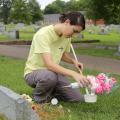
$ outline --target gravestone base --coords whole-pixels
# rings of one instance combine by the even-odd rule
[[[37,114],[34,110],[32,110],[30,103],[29,103],[21,97],[22,96],[5,87],[1,86],[0,87],[0,113],[5,115],[9,120],[40,120],[39,116]]]

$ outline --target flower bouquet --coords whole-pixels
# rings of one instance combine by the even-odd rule
[[[96,77],[91,75],[88,75],[87,78],[91,83],[91,88],[90,86],[91,91],[91,94],[100,94],[107,93],[108,94],[112,92],[112,90],[118,87],[117,82],[117,80],[113,77],[112,77],[108,74],[103,73],[99,73]]]
[[[113,90],[114,89],[118,87],[116,79],[112,77],[108,74],[101,73],[96,76],[96,77],[92,75],[87,75],[87,79],[90,81],[91,85],[84,89],[86,89],[86,94],[84,95],[85,101],[85,102],[90,103],[95,103],[97,100],[97,94],[104,94],[104,93],[108,94],[112,92]]]

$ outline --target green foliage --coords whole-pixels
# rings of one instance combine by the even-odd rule
[[[51,14],[60,13],[61,12],[61,8],[53,4],[50,4],[45,8],[44,13],[47,14]]]
[[[69,11],[86,11],[86,14],[88,18],[97,19],[104,18],[107,24],[119,24],[120,22],[120,1],[118,0],[71,0],[67,2],[66,2],[62,0],[57,0],[49,4],[48,4],[44,10],[44,14],[63,13]],[[21,22],[29,24],[32,22],[32,23],[36,23],[35,22],[43,19],[43,14],[37,1],[35,0],[0,0],[0,21],[3,21],[5,24],[12,21],[15,23]]]
[[[1,21],[3,21],[6,25],[8,23],[9,15],[10,15],[10,11],[12,3],[12,0],[0,0],[0,17]]]
[[[29,11],[28,3],[27,0],[14,0],[12,6],[12,10],[11,8],[10,15],[11,13],[10,19],[16,23],[21,22],[29,24],[32,19],[31,14]]]
[[[119,24],[120,22],[120,13],[119,15],[120,11],[120,1],[118,0],[99,0],[101,1],[97,0],[87,0],[88,5],[87,6],[87,15],[89,18],[96,19],[104,18],[107,23],[111,24],[115,23],[113,24]]]
[[[67,2],[66,3],[64,10],[65,11],[84,11],[85,10],[85,6],[86,2],[83,0],[78,1],[80,0],[76,1],[77,0],[71,0]]]
[[[65,2],[61,0],[57,0],[53,2],[52,3],[47,5],[44,11],[45,15],[46,14],[61,13],[69,11],[80,11],[81,9],[81,11],[85,10],[85,8],[86,2],[83,0],[78,1],[74,0],[71,0],[67,2]]]
[[[39,5],[37,1],[35,0],[30,0],[30,2],[28,4],[29,8],[29,12],[30,12],[32,17],[32,21],[30,22],[35,23],[37,21],[42,20],[43,19],[43,15]]]
[[[43,19],[43,14],[37,1],[35,0],[0,0],[0,20],[4,22],[5,23],[13,22],[16,23],[20,22],[28,24],[32,23],[36,23],[35,22],[40,20]]]
[[[65,2],[61,0],[57,0],[53,2],[47,6],[46,7],[44,11],[44,13],[50,14],[54,13],[58,13],[70,11],[86,11],[86,14],[88,18],[91,18],[97,20],[95,19],[99,19],[101,18],[105,19],[106,23],[111,24],[119,24],[120,22],[120,1],[118,0],[71,0],[67,2]]]

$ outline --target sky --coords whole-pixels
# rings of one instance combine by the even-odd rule
[[[40,5],[41,5],[41,9],[44,9],[45,7],[46,6],[56,0],[37,0]],[[64,0],[62,1],[66,1],[66,2],[70,0]]]

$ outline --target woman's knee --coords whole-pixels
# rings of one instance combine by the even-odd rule
[[[47,70],[41,70],[43,71],[39,71],[36,77],[37,77],[36,83],[37,82],[39,81],[40,83],[40,81],[45,82],[50,85],[56,85],[57,81],[57,74],[54,72]]]
[[[57,83],[57,74],[55,72],[49,71],[48,72],[46,78],[47,82],[51,85],[56,85]]]

